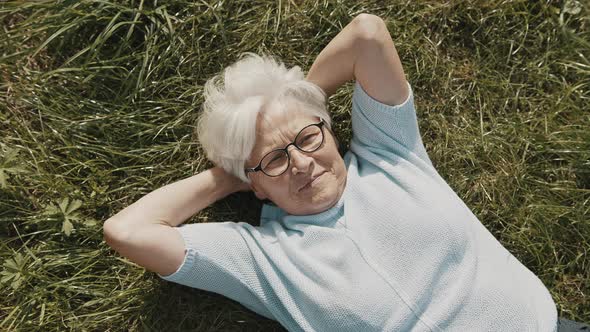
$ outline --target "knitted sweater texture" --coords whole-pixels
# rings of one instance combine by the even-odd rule
[[[383,104],[371,98],[357,81],[354,86],[352,112],[352,141],[344,159],[347,170],[347,183],[340,200],[331,208],[318,214],[302,216],[289,215],[278,206],[263,205],[260,227],[233,221],[181,225],[177,228],[185,242],[186,250],[184,261],[177,271],[163,279],[221,294],[240,303],[256,313],[279,322],[290,331],[556,331],[557,309],[550,294],[539,278],[512,255],[482,224],[433,167],[420,137],[411,85],[409,96],[402,104],[394,106]]]

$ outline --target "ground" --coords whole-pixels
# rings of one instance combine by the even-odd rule
[[[298,65],[306,72],[319,52],[354,16],[365,11],[385,19],[414,92],[422,138],[435,167],[499,241],[544,282],[554,298],[560,317],[590,322],[590,53],[589,7],[581,1],[387,1],[275,1],[85,1],[9,1],[0,3],[0,191],[0,330],[98,330],[191,330],[195,331],[282,330],[279,324],[252,313],[239,304],[218,295],[168,283],[114,253],[102,240],[102,224],[107,218],[154,189],[210,167],[194,135],[195,120],[201,110],[203,82],[233,62],[245,51],[273,53],[289,66]],[[260,205],[252,195],[240,192],[195,215],[189,222],[244,221],[256,224]],[[348,143],[351,131],[350,119],[352,83],[343,86],[328,102],[339,140]]]

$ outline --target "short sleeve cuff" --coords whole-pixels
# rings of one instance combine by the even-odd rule
[[[165,276],[158,274],[158,276],[165,280],[176,283],[180,283],[188,277],[191,267],[192,269],[195,265],[194,263],[196,259],[197,251],[192,247],[190,239],[186,235],[184,231],[184,225],[175,228],[179,233],[183,239],[184,243],[185,251],[185,255],[183,261],[179,267],[176,271],[169,275]]]
[[[400,104],[396,105],[388,105],[380,102],[370,96],[362,87],[358,81],[355,81],[355,84],[353,92],[353,101],[359,105],[360,109],[365,110],[369,112],[373,111],[390,112],[400,111],[408,109],[413,109],[413,91],[410,84],[407,80],[406,83],[409,90],[407,98]]]

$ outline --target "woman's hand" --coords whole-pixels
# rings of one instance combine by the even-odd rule
[[[231,188],[230,192],[226,193],[228,195],[232,193],[240,191],[240,192],[244,192],[251,191],[251,185],[243,181],[239,178],[227,172],[220,167],[214,167],[217,171],[217,176],[222,179],[229,184],[224,187]]]
[[[246,192],[251,191],[251,187],[250,184],[247,183],[240,180],[240,182],[238,186],[238,190],[236,191]]]

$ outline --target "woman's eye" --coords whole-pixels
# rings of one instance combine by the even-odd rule
[[[316,135],[311,134],[313,135],[309,135],[305,137],[304,136],[303,142],[304,142],[314,137]]]
[[[276,163],[280,161],[282,158],[282,156],[277,156],[273,158],[272,158],[270,162],[269,161],[267,165],[271,165]]]

